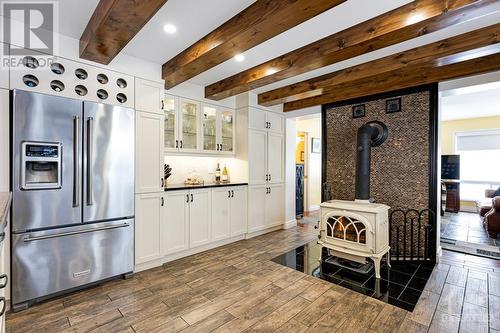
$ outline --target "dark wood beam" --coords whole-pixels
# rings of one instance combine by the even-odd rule
[[[342,3],[347,0],[257,0],[257,1],[175,57],[164,64],[162,70],[166,88],[169,89],[193,77],[230,59],[236,55],[245,51],[295,26],[308,20],[317,15]]]
[[[500,10],[500,0],[417,0],[404,6],[342,31],[254,67],[250,69],[205,87],[205,94],[208,99],[218,100],[270,84],[367,53],[393,45],[473,19],[495,12]]]
[[[407,88],[463,77],[491,72],[493,71],[500,70],[500,44],[489,46],[475,50],[476,54],[480,56],[476,58],[472,58],[472,51],[457,54],[454,56],[455,62],[451,60],[453,57],[448,56],[445,65],[441,65],[444,58],[437,59],[427,66],[414,66],[408,67],[402,70],[397,70],[378,75],[372,77],[337,85],[325,90],[323,95],[308,98],[284,104],[284,111],[288,112],[314,106],[332,103]],[[465,58],[470,60],[460,61]]]
[[[157,12],[168,0],[149,0],[145,1],[129,0],[100,0],[80,39],[80,57],[84,59],[104,64],[109,64],[112,60]]]
[[[353,81],[412,66],[429,63],[435,59],[453,55],[457,53],[476,49],[493,44],[500,43],[500,24],[487,27],[470,32],[389,56],[370,62],[362,64],[307,80],[276,89],[265,93],[259,94],[258,99],[260,105],[269,106],[290,102],[323,94],[323,90],[335,85],[351,81]]]

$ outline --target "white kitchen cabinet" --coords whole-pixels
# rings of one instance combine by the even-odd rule
[[[166,151],[174,152],[179,151],[179,113],[178,108],[179,102],[179,98],[174,96],[169,95],[165,95],[165,103],[164,112],[165,116],[164,123],[164,147]]]
[[[285,205],[284,204],[284,184],[274,184],[268,186],[268,188],[265,201],[266,201],[265,208],[265,223],[267,227],[271,227],[283,224],[284,222]]]
[[[217,241],[242,235],[247,232],[247,191],[246,187],[238,186],[233,187],[226,187],[212,190],[212,241]]]
[[[164,86],[163,82],[158,82],[135,78],[135,109],[138,111],[143,111],[161,114],[163,114],[163,110],[165,105],[164,98]]]
[[[284,182],[284,153],[285,155],[284,146],[284,137],[282,134],[268,133],[267,140],[268,140],[267,147],[267,159],[268,181],[270,183],[280,183]]]
[[[144,194],[136,195],[135,204],[135,263],[136,265],[151,261],[162,257],[163,253],[162,248],[163,236],[162,224],[164,220],[164,210],[162,204],[164,199],[162,193],[154,193],[152,194]]]
[[[248,161],[249,159],[249,183],[253,185],[258,185],[266,183],[268,178],[267,159],[268,154],[267,152],[268,146],[267,133],[263,131],[249,130]]]
[[[212,240],[215,241],[221,240],[229,238],[231,234],[230,223],[230,211],[231,191],[229,187],[226,187],[218,189],[212,189],[212,226],[211,230],[212,234]]]
[[[202,141],[202,151],[207,153],[218,154],[233,154],[235,146],[235,111],[230,109],[207,104],[203,104],[202,107],[203,111],[202,118],[202,133],[201,137]]]
[[[266,207],[268,206],[267,199],[268,186],[264,185],[260,186],[249,186],[248,191],[248,232],[250,233],[262,230],[267,228],[266,221]]]
[[[211,239],[211,189],[200,189],[198,190],[193,190],[189,191],[189,215],[190,237],[190,247],[196,247],[210,243]]]
[[[162,223],[163,223],[162,237],[163,241],[163,254],[166,255],[189,249],[189,198],[188,191],[173,191],[171,192],[166,192],[164,196],[165,200],[164,208],[165,212]]]
[[[190,152],[192,153],[201,151],[200,147],[201,107],[200,102],[188,99],[180,98],[179,101],[179,137],[178,135],[179,143],[179,152]]]
[[[247,233],[248,226],[247,223],[247,208],[248,204],[247,191],[247,186],[243,187],[231,187],[230,212],[230,231],[231,237],[235,237]]]
[[[164,118],[163,114],[144,112],[136,112],[136,166],[135,187],[136,193],[146,193],[159,192],[163,191],[164,179],[163,181],[164,173],[163,167],[164,163],[163,156]]]
[[[249,128],[251,129],[267,131],[277,133],[284,134],[284,117],[277,113],[272,112],[250,107],[249,110]]]

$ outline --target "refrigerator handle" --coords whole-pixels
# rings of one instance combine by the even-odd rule
[[[79,161],[79,139],[80,135],[79,132],[79,128],[80,119],[78,116],[74,116],[73,121],[73,131],[74,135],[73,142],[73,207],[78,207],[80,202],[79,195],[80,191],[79,186],[80,182],[79,181],[80,177],[79,172],[80,168]]]
[[[87,127],[87,206],[93,205],[93,171],[92,167],[93,163],[93,136],[94,132],[93,125],[93,118],[89,117],[87,121],[88,122]]]

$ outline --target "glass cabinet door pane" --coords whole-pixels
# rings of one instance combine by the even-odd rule
[[[232,152],[234,148],[233,145],[233,140],[234,132],[233,134],[234,113],[231,111],[223,111],[221,114],[221,139],[222,147],[223,151]]]
[[[217,127],[216,123],[217,119],[217,111],[214,107],[204,106],[203,111],[203,149],[206,150],[213,151],[217,150],[216,133]]]
[[[182,118],[182,149],[197,149],[197,133],[198,129],[197,126],[198,120],[199,104],[192,102],[184,101],[181,106]]]
[[[176,137],[176,131],[177,121],[175,111],[175,99],[172,97],[165,97],[165,109],[164,140],[164,144],[165,148],[176,148],[176,143],[175,145]]]

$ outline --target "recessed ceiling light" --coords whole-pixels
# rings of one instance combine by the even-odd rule
[[[163,28],[165,32],[170,34],[174,34],[177,30],[176,26],[172,24],[165,24]]]
[[[245,59],[244,55],[240,54],[238,54],[234,57],[235,61],[240,62],[244,61]]]
[[[266,74],[267,76],[272,75],[278,72],[278,70],[276,68],[272,67],[270,69],[269,67],[266,71]]]
[[[424,20],[425,18],[422,14],[418,13],[413,13],[415,14],[411,14],[406,21],[407,24],[409,25],[417,23]]]

